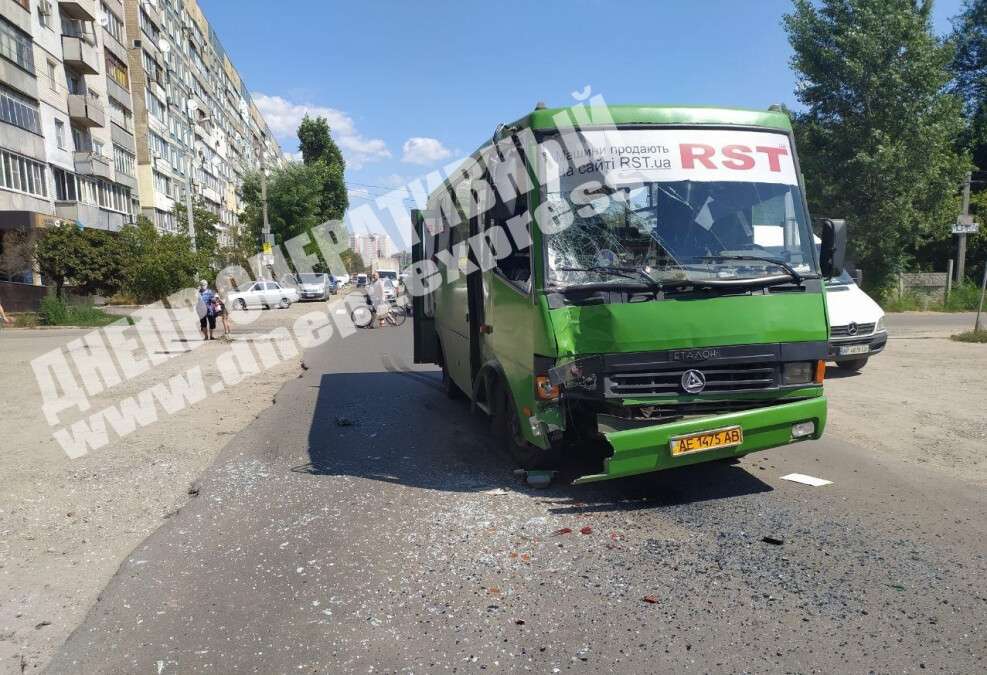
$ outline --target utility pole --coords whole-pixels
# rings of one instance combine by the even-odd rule
[[[958,251],[956,273],[956,285],[959,286],[963,282],[965,271],[966,242],[967,236],[965,232],[958,234]],[[972,172],[968,172],[966,178],[963,190],[962,203],[962,214],[960,220],[965,222],[969,220],[969,215],[970,197],[972,178]]]
[[[192,251],[197,252],[194,217],[193,184],[196,167],[195,132],[195,123],[192,116],[192,109],[195,104],[192,99],[188,99],[185,106],[185,110],[191,136],[190,141],[188,174],[186,184],[186,199],[187,219]]]
[[[195,152],[193,147],[191,154],[192,154],[189,169],[189,174],[186,183],[186,188],[185,192],[186,200],[187,219],[191,243],[191,247],[193,252],[197,251],[196,242],[194,216],[194,208],[192,192],[193,180],[195,169]]]
[[[262,255],[266,255],[267,245],[270,244],[273,248],[273,243],[271,240],[271,232],[268,213],[267,186],[267,175],[265,157],[265,147],[263,143],[259,143],[259,163],[261,178],[261,191],[262,203],[263,225],[262,230],[263,236],[262,251]],[[261,277],[266,278],[265,265],[261,265]]]

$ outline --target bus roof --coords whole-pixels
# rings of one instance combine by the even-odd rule
[[[606,110],[589,106],[585,110],[585,116],[591,119],[606,119],[608,115],[616,125],[651,124],[704,124],[765,127],[790,132],[792,128],[788,115],[784,111],[687,105],[628,104],[607,106]],[[571,114],[565,114],[556,120],[557,115],[568,112],[571,108],[547,108],[535,110],[507,126],[543,130],[572,127],[576,124]]]

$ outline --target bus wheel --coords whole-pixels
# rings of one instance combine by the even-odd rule
[[[497,440],[503,444],[517,463],[526,470],[547,469],[557,468],[560,458],[560,453],[556,448],[544,449],[529,444],[525,439],[521,430],[522,421],[506,388],[502,385],[498,389],[498,397],[493,422],[494,433]]]

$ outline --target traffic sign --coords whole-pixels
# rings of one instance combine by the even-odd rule
[[[979,223],[971,222],[959,223],[952,225],[952,234],[973,234],[979,231]]]
[[[271,242],[264,242],[263,245],[263,253],[266,255],[272,255],[273,251]]]

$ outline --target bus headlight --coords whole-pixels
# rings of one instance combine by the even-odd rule
[[[812,436],[815,432],[815,423],[812,421],[807,421],[803,422],[797,423],[792,426],[791,431],[792,437],[796,439],[801,438],[806,438]]]
[[[814,362],[794,362],[790,363],[785,363],[783,367],[782,377],[782,381],[784,385],[806,384],[812,381],[813,375]]]

